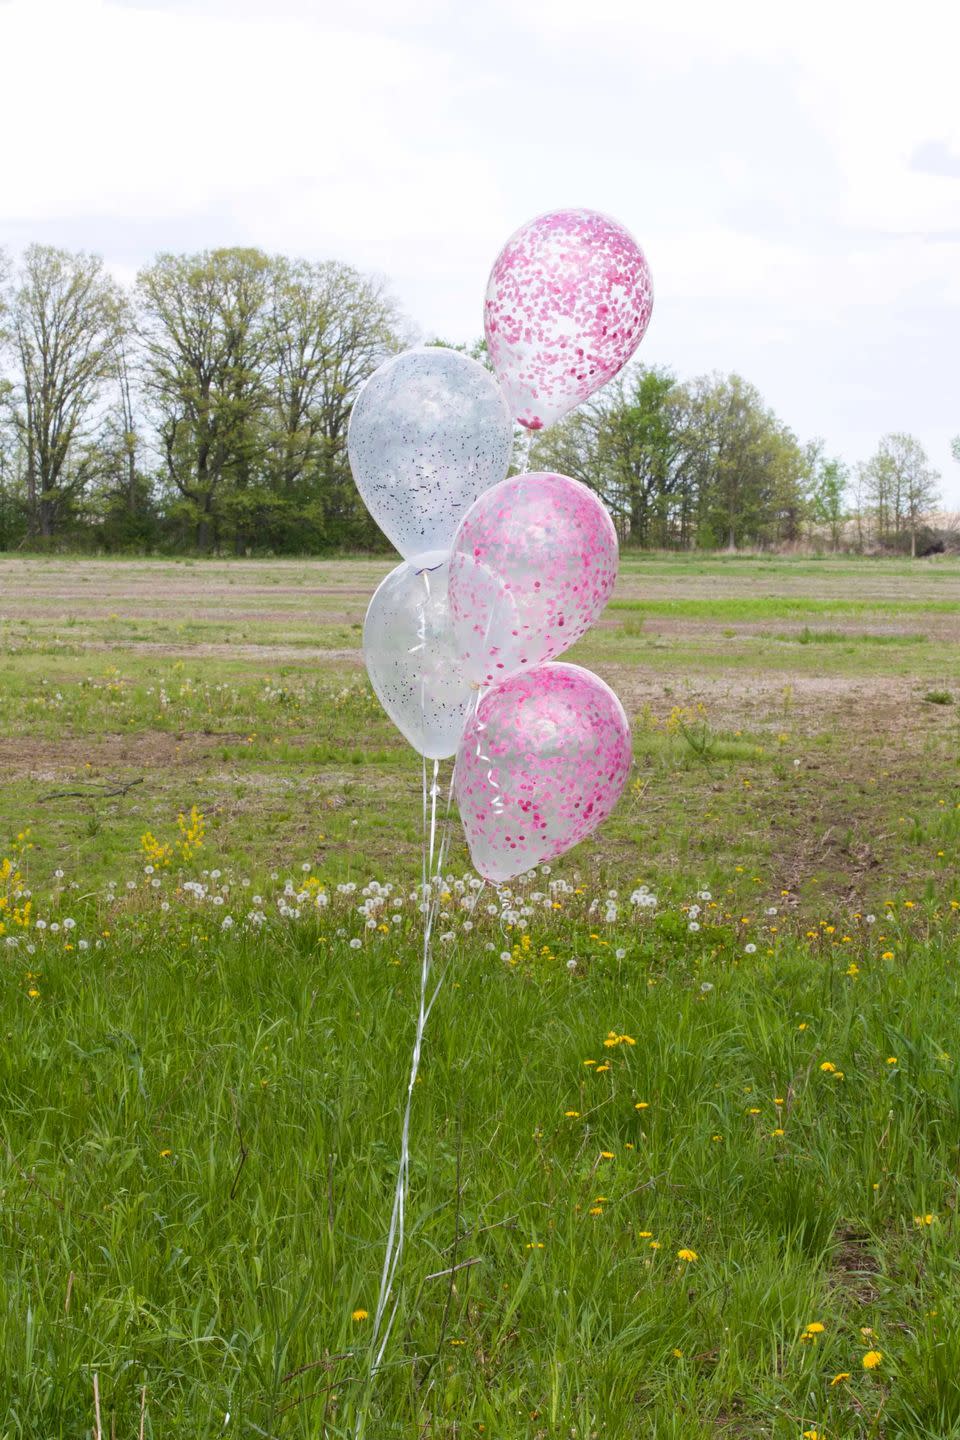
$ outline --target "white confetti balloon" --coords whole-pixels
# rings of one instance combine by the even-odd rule
[[[513,428],[508,407],[496,379],[479,363],[450,348],[431,346],[408,350],[383,363],[362,388],[353,407],[348,432],[348,450],[354,480],[371,516],[405,558],[449,548],[459,521],[479,494],[505,477],[511,459]]]
[[[455,644],[447,602],[448,554],[442,552],[420,556],[396,567],[382,582],[369,603],[362,642],[370,681],[386,713],[415,750],[429,759],[444,759],[456,753],[476,691],[464,675]]]

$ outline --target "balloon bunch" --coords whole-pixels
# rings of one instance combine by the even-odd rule
[[[650,273],[642,251],[622,225],[591,210],[563,210],[541,216],[514,233],[493,265],[486,294],[485,333],[495,375],[459,352],[435,346],[408,350],[382,364],[361,390],[351,416],[347,445],[354,478],[370,513],[405,558],[373,594],[364,626],[364,652],[370,680],[387,713],[417,752],[434,762],[455,755],[454,789],[474,868],[486,879],[500,883],[571,848],[609,816],[625,784],[631,761],[629,726],[618,698],[595,674],[574,665],[553,662],[594,624],[613,590],[619,557],[615,530],[603,503],[584,485],[560,474],[539,472],[509,477],[514,420],[532,431],[546,428],[605,384],[630,359],[644,335],[653,305]]]

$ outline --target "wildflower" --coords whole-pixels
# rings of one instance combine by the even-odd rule
[[[887,1065],[896,1065],[898,1062],[898,1058],[895,1056],[889,1056],[886,1061]]]
[[[697,1252],[687,1248],[682,1248],[677,1253],[677,1258],[682,1261],[689,1263],[695,1262],[699,1259]]]
[[[805,1332],[809,1335],[817,1335],[825,1332],[825,1327],[823,1323],[819,1322],[810,1322],[805,1328]]]
[[[580,1112],[572,1109],[564,1112],[566,1118],[580,1118]]]
[[[652,1232],[646,1231],[638,1231],[638,1238],[643,1238],[647,1239],[652,1238]]]
[[[832,1387],[849,1380],[851,1377],[850,1372],[840,1372],[832,1378],[830,1382]]]
[[[771,1137],[776,1138],[782,1137],[786,1134],[783,1128],[775,1128],[771,1133]]]
[[[649,1243],[649,1248],[652,1250],[657,1250],[662,1247],[660,1247],[660,1242],[652,1239]]]
[[[879,1366],[883,1358],[883,1352],[876,1350],[869,1350],[863,1357],[862,1363],[865,1370],[873,1370]]]
[[[683,1358],[683,1352],[681,1349],[674,1347],[672,1351],[673,1358]]]
[[[170,1158],[172,1154],[171,1148],[164,1148],[159,1153],[161,1158]]]
[[[634,1108],[639,1111],[649,1108],[649,1102],[636,1102]]]
[[[934,1222],[936,1217],[931,1213],[914,1216],[914,1225],[918,1227],[931,1226]]]
[[[826,1061],[820,1064],[820,1070],[825,1073],[836,1073],[836,1067],[832,1062]]]
[[[528,1242],[526,1246],[526,1250],[544,1249],[544,1242]]]
[[[603,1213],[603,1209],[601,1205],[596,1205],[590,1208],[589,1213],[592,1216],[601,1216]]]
[[[39,998],[40,991],[35,988],[30,988],[27,993],[29,998],[34,999]]]
[[[601,1151],[601,1159],[610,1159],[615,1158],[614,1152],[606,1151]]]
[[[352,1320],[355,1322],[362,1322],[368,1318],[368,1311],[362,1308],[358,1308],[352,1312]]]
[[[894,960],[894,952],[890,951],[886,951],[882,953],[882,960]]]
[[[825,1440],[816,1429],[809,1429],[802,1432],[803,1440]]]

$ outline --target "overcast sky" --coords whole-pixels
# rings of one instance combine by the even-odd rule
[[[960,467],[950,459],[949,438],[960,431],[960,9],[955,0],[783,4],[704,0],[339,0],[0,0],[0,244],[15,252],[32,239],[99,252],[125,282],[158,250],[244,244],[317,258],[337,258],[382,274],[422,332],[464,341],[479,334],[486,273],[503,240],[523,221],[547,209],[576,204],[604,210],[628,225],[647,252],[657,289],[654,316],[639,357],[684,375],[739,370],[804,440],[816,435],[851,462],[868,457],[882,433],[900,428],[919,435],[942,476],[945,498],[960,508]]]

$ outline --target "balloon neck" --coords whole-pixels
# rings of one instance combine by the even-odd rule
[[[444,550],[432,550],[409,558],[408,563],[413,571],[418,575],[427,571],[435,571],[447,563],[449,559],[449,552]]]

